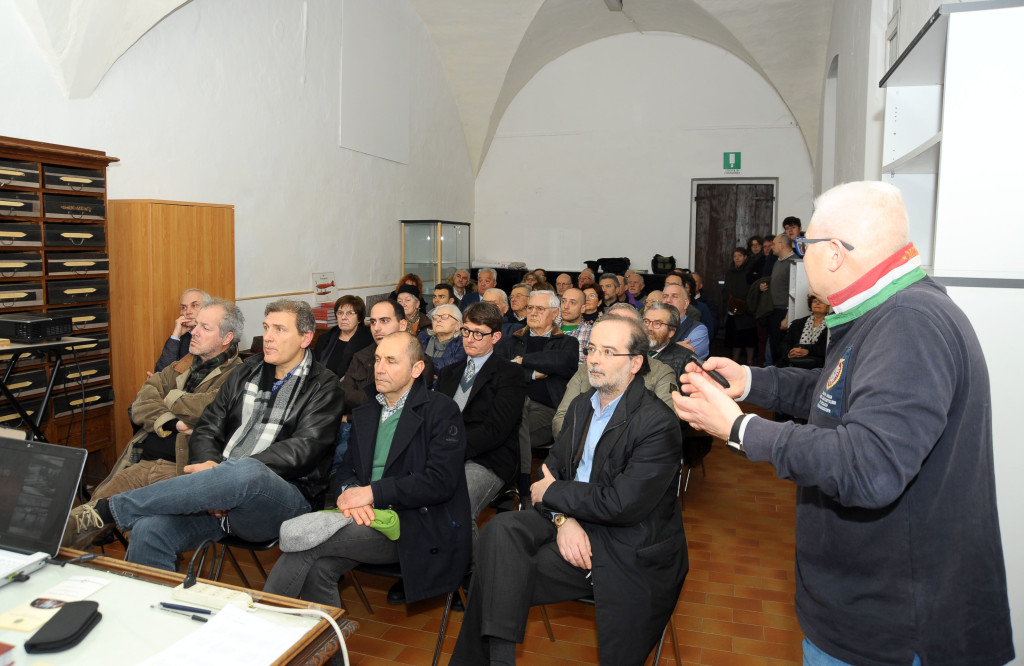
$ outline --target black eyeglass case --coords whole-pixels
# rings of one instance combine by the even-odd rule
[[[40,628],[33,637],[24,643],[24,648],[27,653],[47,653],[58,652],[72,648],[83,640],[103,617],[98,611],[98,603],[94,601],[76,601],[67,603],[60,608],[57,613]]]

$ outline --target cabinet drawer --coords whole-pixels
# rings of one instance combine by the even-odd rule
[[[15,282],[0,283],[0,309],[16,308],[43,304],[43,291],[41,283],[37,282],[16,283]]]
[[[108,282],[104,279],[98,278],[96,279],[70,280],[53,280],[47,282],[47,302],[54,305],[104,301],[108,300],[109,294]]]
[[[38,224],[32,223],[8,222],[0,221],[0,247],[37,247],[42,245],[42,232]]]
[[[0,404],[0,426],[12,428],[18,428],[27,425],[17,412],[12,404],[8,403]],[[36,419],[39,411],[42,407],[42,401],[38,399],[33,400],[20,401],[23,409],[31,418]]]
[[[48,379],[47,373],[45,367],[40,367],[35,369],[14,372],[10,376],[6,386],[16,397],[39,394],[46,390]]]
[[[45,217],[53,219],[100,220],[105,219],[105,204],[102,198],[79,196],[44,194],[44,211]]]
[[[42,257],[40,253],[36,252],[30,252],[26,253],[0,253],[0,277],[8,278],[15,277],[33,277],[42,275]]]
[[[110,319],[108,310],[104,307],[85,307],[81,308],[73,308],[63,309],[53,314],[71,317],[73,330],[72,336],[78,334],[75,332],[90,330],[100,328],[106,328],[109,324]]]
[[[105,228],[98,225],[85,225],[46,223],[44,227],[45,242],[48,247],[105,247]]]
[[[76,363],[68,357],[64,357],[67,364],[62,366],[56,377],[55,385],[59,387],[76,387],[82,384],[88,384],[103,380],[110,380],[110,360],[106,358],[100,358]]]
[[[0,193],[0,216],[23,217],[38,217],[40,208],[39,195],[35,193],[11,191],[2,190]]]
[[[9,186],[32,187],[39,188],[39,164],[10,160],[0,159],[0,189]]]
[[[52,400],[54,418],[68,415],[73,412],[80,413],[84,410],[89,410],[112,404],[113,400],[113,388],[108,385],[84,389],[84,397],[82,391],[70,390],[67,396],[61,395],[54,396]]]
[[[67,190],[81,192],[103,193],[105,189],[105,175],[103,171],[51,165],[44,165],[43,171],[44,175],[44,187],[55,190]]]
[[[107,254],[94,252],[79,252],[75,253],[47,253],[47,274],[52,275],[76,275],[107,274],[109,270],[109,262]],[[0,254],[0,260],[5,258]]]
[[[105,353],[109,353],[110,347],[109,334],[105,333],[90,333],[72,336],[87,339],[87,342],[79,342],[65,346],[64,351],[76,354],[78,358]],[[74,363],[74,356],[65,354],[64,358],[68,360],[70,363]]]

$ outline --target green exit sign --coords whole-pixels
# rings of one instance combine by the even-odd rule
[[[741,170],[741,152],[725,152],[723,155],[723,169],[727,172],[737,172]]]

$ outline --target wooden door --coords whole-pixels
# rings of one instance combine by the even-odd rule
[[[717,302],[719,314],[724,312],[719,282],[724,281],[726,273],[732,262],[732,250],[738,246],[746,247],[746,239],[755,234],[763,236],[771,232],[774,218],[774,184],[697,184],[695,200],[695,215],[694,264],[691,268],[702,275],[706,295]]]
[[[199,260],[197,267],[196,286],[209,292],[213,296],[233,301],[235,296],[234,209],[229,206],[196,205],[195,209],[196,219],[196,236],[201,244],[198,250]]]

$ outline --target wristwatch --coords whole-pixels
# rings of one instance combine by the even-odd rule
[[[552,522],[557,528],[562,526],[566,522],[568,518],[564,513],[553,513],[551,517]]]
[[[742,414],[734,420],[727,443],[728,447],[740,455],[746,455],[743,448],[740,434],[744,420],[750,415]]]

